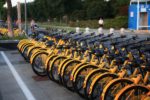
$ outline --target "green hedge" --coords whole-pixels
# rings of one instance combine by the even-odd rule
[[[108,29],[109,28],[113,28],[117,29],[122,28],[122,27],[127,28],[128,24],[128,17],[124,16],[119,16],[113,19],[104,19],[104,28]],[[69,24],[70,27],[78,27],[76,26],[83,27],[98,28],[99,27],[98,22],[98,20],[87,20],[85,21],[71,22]]]
[[[13,38],[6,36],[0,36],[0,40],[20,40],[28,38],[24,35],[23,35],[21,36],[11,37]]]
[[[105,22],[104,25],[105,28],[111,28],[112,27],[118,29],[123,27],[126,28],[128,27],[128,17],[123,16],[119,16],[114,19],[107,19],[103,22]]]

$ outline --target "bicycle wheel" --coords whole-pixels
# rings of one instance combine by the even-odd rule
[[[66,63],[71,60],[73,59],[68,58],[63,61],[61,63],[58,68],[58,74],[60,79],[60,83],[64,83],[62,81],[61,75],[61,72],[63,68],[63,67],[65,64]]]
[[[115,97],[118,92],[119,91],[124,87],[130,84],[133,84],[133,80],[132,82],[131,80],[126,78],[121,78],[123,79],[115,79],[111,81],[110,80],[110,84],[109,82],[106,87],[104,89],[102,94],[102,98],[105,100],[114,100]]]
[[[108,73],[104,73],[104,74],[97,76],[96,77],[93,81],[90,86],[89,95],[88,97],[92,100],[99,100],[101,96],[103,90],[106,85],[112,80],[119,77],[117,76],[119,75]]]
[[[35,54],[31,56],[30,63],[32,64],[35,57],[39,54],[43,54],[44,53],[48,55],[49,55],[49,52],[48,52],[44,50],[40,50],[38,51],[35,53],[33,53]]]
[[[22,52],[22,55],[27,62],[29,62],[29,60],[27,56],[27,53],[30,47],[34,46],[32,45],[29,45],[25,46]]]
[[[25,45],[25,41],[20,41],[17,46],[17,47],[20,52],[20,48],[21,48],[24,43]]]
[[[34,46],[34,44],[32,43],[27,43],[23,45],[20,50],[21,52],[22,54],[24,50],[24,49],[29,46]]]
[[[33,47],[29,49],[28,48],[27,57],[30,61],[30,59],[32,55],[33,54],[37,52],[39,48],[40,49],[42,47],[36,46],[34,47]]]
[[[23,45],[30,42],[29,41],[28,39],[24,39],[26,40],[22,40],[18,43],[17,47],[19,51]]]
[[[50,80],[54,80],[53,79],[50,73],[49,72],[51,63],[55,57],[59,56],[58,55],[52,54],[50,55],[49,55],[46,61],[46,65],[45,65],[46,67],[46,71],[47,75]]]
[[[88,92],[93,79],[98,75],[108,72],[110,71],[106,69],[96,69],[92,71],[85,77],[85,79],[83,83],[84,94],[85,98],[89,99],[87,98],[88,96]]]
[[[34,51],[33,49],[31,55],[30,53],[28,58],[31,62],[31,58],[35,55],[40,52],[45,52],[45,50],[47,54],[48,53],[47,50],[47,48],[42,48],[38,47],[40,48],[34,48]]]
[[[86,65],[81,67],[76,71],[76,72],[74,76],[73,85],[75,90],[79,95],[83,97],[84,95],[83,83],[87,74],[91,72],[93,70],[99,67],[95,65]]]
[[[82,63],[80,61],[76,60],[71,60],[71,61],[64,65],[63,69],[62,67],[62,71],[61,75],[63,84],[70,90],[74,90],[73,85],[71,78],[71,74],[74,67],[80,63]]]
[[[62,56],[57,56],[59,57],[55,57],[52,61],[50,65],[49,75],[50,73],[51,75],[53,80],[58,83],[59,81],[60,83],[60,80],[58,72],[59,66],[61,63],[61,61],[62,63],[64,59],[65,61],[66,57]]]
[[[72,81],[73,81],[75,77],[74,77],[77,70],[81,67],[87,65],[89,65],[89,63],[80,63],[74,67],[72,71],[71,76],[70,76]]]
[[[150,89],[149,92],[143,96],[144,97],[140,100],[150,100]]]
[[[40,53],[36,55],[33,60],[32,67],[33,70],[37,75],[42,76],[46,76],[47,75],[45,67],[45,62],[48,56],[48,54],[46,53]]]
[[[19,52],[22,53],[21,51],[23,47],[25,44],[26,43],[22,44],[24,43],[21,44],[17,47]]]
[[[140,85],[136,85],[132,84],[134,85],[129,85],[125,87],[122,89],[120,90],[122,91],[119,91],[114,100],[142,100],[143,96],[147,94],[149,91],[149,89],[145,86]]]

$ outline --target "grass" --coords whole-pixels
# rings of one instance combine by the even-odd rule
[[[0,40],[20,40],[28,38],[24,35],[20,36],[16,36],[14,37],[2,36],[0,38]]]

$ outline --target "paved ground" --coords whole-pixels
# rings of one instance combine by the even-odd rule
[[[27,98],[25,95],[26,92],[31,92],[32,96],[37,100],[83,100],[83,98],[82,98],[75,93],[72,92],[68,90],[64,87],[55,83],[55,82],[48,80],[36,81],[33,77],[37,76],[32,72],[31,65],[25,62],[21,55],[20,55],[18,51],[5,51],[4,53],[10,62],[10,64],[9,65],[12,64],[12,66],[8,66],[8,62],[6,64],[6,60],[4,60],[4,58],[2,54],[2,52],[0,52],[0,100],[27,100]],[[17,73],[18,73],[22,80],[25,84],[29,90],[30,91],[26,91],[24,85],[21,83],[19,86],[18,84],[12,73],[10,69],[9,68],[13,66]],[[30,99],[30,98],[28,95],[28,100],[33,100],[32,98]],[[21,90],[22,86],[24,91]],[[31,94],[26,93],[29,95]],[[21,84],[21,88],[20,86]]]

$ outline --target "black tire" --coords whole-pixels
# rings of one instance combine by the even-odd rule
[[[63,83],[66,88],[72,91],[74,91],[73,84],[72,80],[70,80],[71,76],[72,70],[74,67],[70,70],[68,72],[68,68],[69,69],[71,65],[76,64],[76,65],[81,63],[81,62],[77,60],[73,60],[73,61],[69,63],[65,66],[64,73],[62,77],[62,81]]]
[[[63,60],[67,58],[63,56],[61,56],[60,58],[59,56],[56,60],[55,58],[53,63],[51,63],[51,70],[49,70],[49,74],[51,74],[53,80],[58,83],[60,82],[60,78],[58,72],[58,68],[60,64],[58,65],[57,65],[54,63],[60,60],[64,61]]]
[[[119,77],[115,74],[111,74],[107,73],[109,74],[105,74],[100,77],[95,83],[93,87],[93,90],[90,96],[88,97],[92,100],[99,100],[101,95],[104,88],[108,83],[108,82],[104,81],[109,78],[110,78],[114,79]],[[106,80],[109,81],[111,80]],[[100,83],[102,84],[99,84]],[[95,92],[96,92],[96,93],[95,94]]]
[[[27,45],[28,46],[33,46],[35,44],[29,43],[23,45],[22,44],[21,49],[23,49],[23,51],[20,51],[22,54],[23,52]]]
[[[29,60],[27,56],[28,48],[34,45],[29,45],[25,47],[22,53],[22,55],[27,62],[29,62]]]
[[[30,62],[30,59],[33,53],[33,50],[42,48],[40,47],[35,47],[30,50],[28,56],[27,54],[27,58]]]
[[[121,88],[122,89],[124,87],[130,84],[133,84],[133,82],[127,79],[121,79],[114,82],[111,85],[109,85],[108,89],[106,90],[104,97],[103,96],[104,100],[114,100],[115,96]],[[116,87],[115,86],[118,84],[118,85],[121,85],[121,87],[119,86],[119,89],[116,89]],[[114,92],[111,91],[114,90],[114,87],[115,87],[115,91]],[[115,92],[115,93],[114,92]],[[113,93],[113,94],[112,93]]]
[[[35,73],[39,76],[43,76],[42,77],[47,75],[46,70],[43,66],[46,65],[43,63],[45,62],[39,61],[41,60],[40,57],[41,59],[40,55],[44,55],[48,56],[48,54],[46,53],[40,53],[34,57],[32,64],[32,68]],[[43,67],[40,67],[38,66],[42,66]],[[39,57],[38,58],[38,56],[39,56]],[[39,65],[40,64],[42,65]]]
[[[95,69],[99,67],[92,65],[88,65],[86,66],[80,70],[77,71],[79,72],[75,74],[77,75],[75,81],[74,83],[73,81],[73,85],[76,92],[82,97],[86,96],[84,94],[84,92],[83,83],[86,76],[80,74],[84,71],[88,71],[88,69]]]
[[[116,100],[128,100],[125,98],[128,98],[126,97],[130,95],[127,93],[133,92],[134,89],[134,93],[131,94],[135,94],[133,95],[137,96],[139,97],[135,99],[138,100],[142,100],[142,98],[139,98],[140,93],[141,94],[144,95],[145,94],[146,95],[150,90],[147,88],[143,86],[139,85],[134,85],[130,86],[128,88],[124,89],[123,90],[118,96],[118,99]],[[130,100],[133,100],[131,97]],[[116,98],[115,97],[115,99],[116,99]]]
[[[23,47],[27,45],[28,44],[32,44],[30,43],[24,43],[19,47],[21,48],[18,48],[21,53],[20,49],[25,48]]]
[[[88,77],[87,82],[84,89],[84,94],[85,98],[89,99],[88,98],[88,91],[91,84],[92,79],[90,78],[94,78],[96,75],[101,74],[108,72],[110,72],[108,70],[104,69],[100,69],[95,71]]]
[[[49,72],[49,67],[52,60],[56,57],[58,56],[56,55],[54,55],[50,58],[49,58],[48,62],[46,63],[48,63],[46,67],[47,68],[46,71],[47,75],[50,80],[53,80],[51,74]]]
[[[66,63],[71,60],[73,59],[67,59],[61,63],[59,67],[60,68],[60,72],[59,75],[60,83],[63,84],[61,74],[62,69],[65,63]]]

